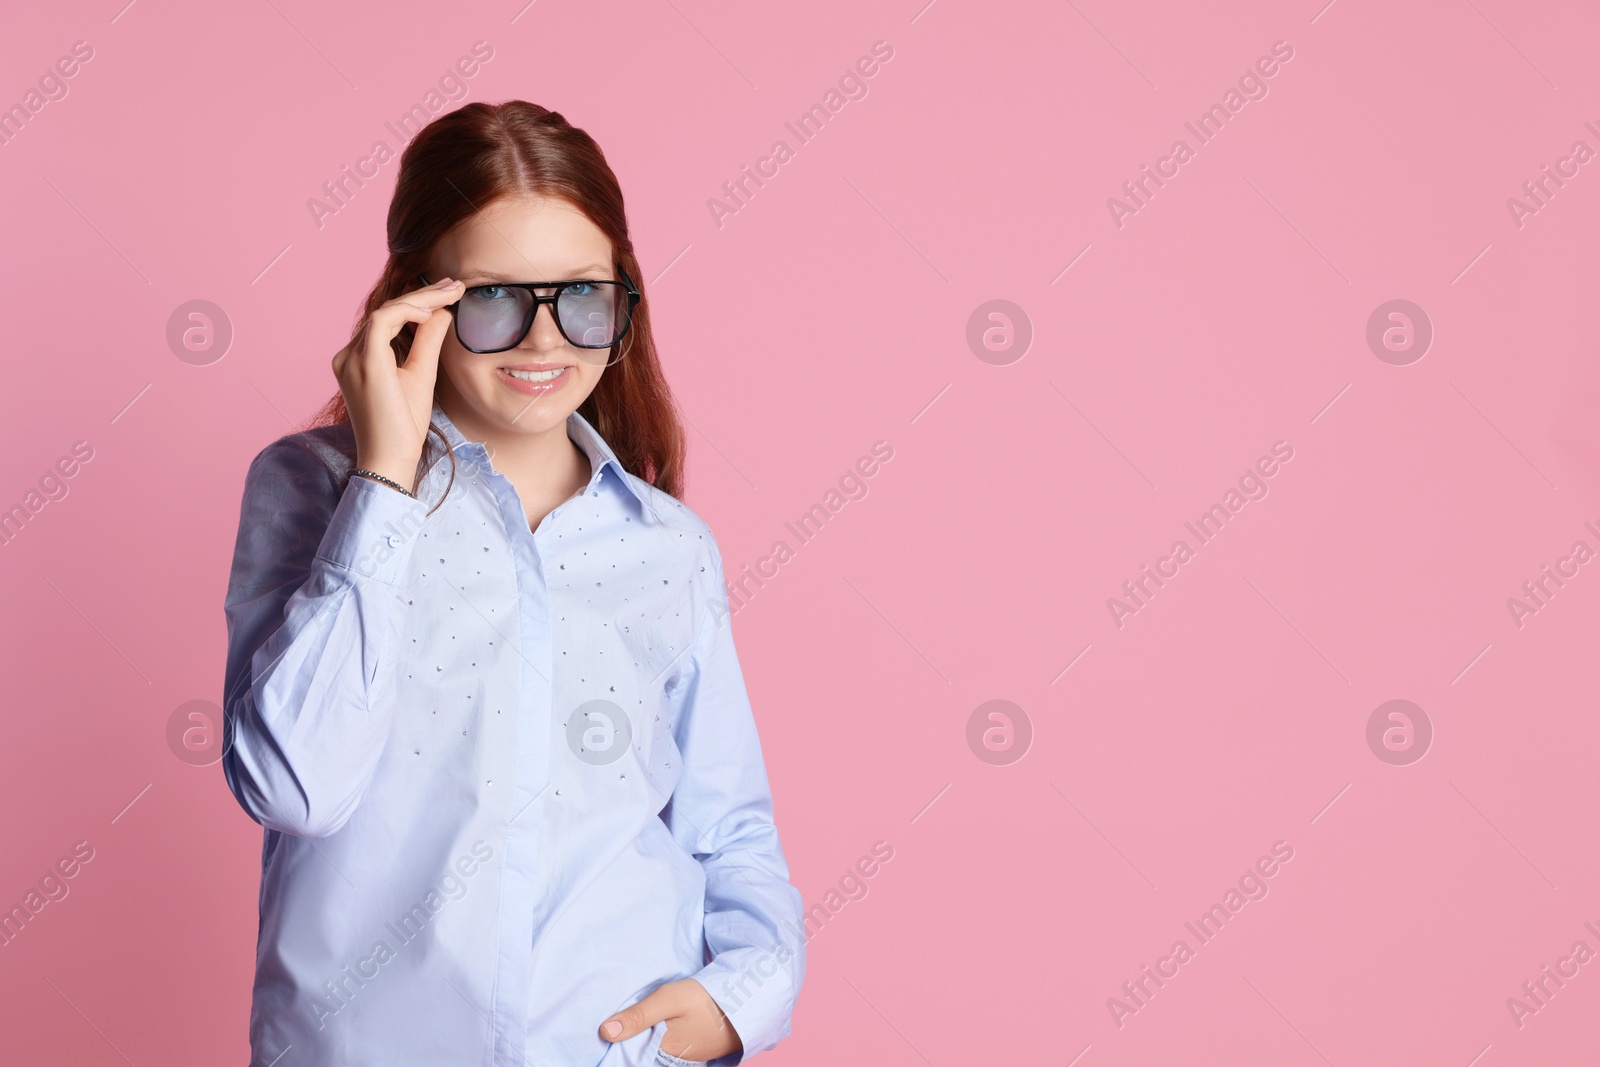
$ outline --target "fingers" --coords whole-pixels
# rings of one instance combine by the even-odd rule
[[[333,367],[356,438],[358,456],[365,467],[404,482],[415,465],[426,441],[441,346],[452,319],[447,307],[460,299],[465,286],[451,279],[445,279],[383,303],[363,320],[352,340],[332,358]],[[408,321],[418,327],[404,365],[397,361],[394,340]]]
[[[678,1013],[675,999],[676,991],[671,988],[677,983],[667,983],[633,1005],[615,1014],[600,1026],[600,1035],[608,1041],[616,1042],[636,1035]]]
[[[664,1033],[661,1049],[674,1055],[709,1061],[743,1049],[742,1041],[717,1003],[696,979],[680,979],[657,987],[650,995],[606,1020],[600,1027],[600,1035],[608,1041],[617,1042],[634,1036],[661,1022],[667,1022],[668,1030]]]
[[[383,304],[369,316],[369,332],[367,348],[369,353],[385,348],[406,322],[425,324],[436,311],[456,302],[464,288],[459,281],[444,280],[427,287],[406,293]]]
[[[444,338],[449,330],[452,318],[450,312],[441,307],[432,311],[427,319],[419,325],[404,364],[400,369],[401,375],[420,375],[431,378],[435,376],[440,352]]]
[[[415,380],[420,377],[433,378],[436,372],[438,354],[452,317],[445,308],[459,299],[464,288],[461,282],[447,279],[386,302],[368,316],[354,341],[335,354],[332,363],[334,373],[342,388],[362,381],[392,379],[397,370],[392,342],[407,322],[418,324],[418,333],[406,362],[412,373],[404,377]]]
[[[636,1035],[647,1029],[660,1019],[649,1021],[638,1004],[619,1013],[603,1023],[600,1029],[601,1036],[609,1041],[616,1042]]]
[[[459,296],[463,288],[463,283],[447,277],[423,287],[406,293],[396,299],[431,308],[453,303]]]

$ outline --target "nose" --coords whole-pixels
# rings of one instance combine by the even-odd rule
[[[525,343],[531,341],[534,349],[543,351],[563,347],[567,343],[556,322],[554,300],[542,301],[536,306],[533,321],[527,334],[524,339]]]

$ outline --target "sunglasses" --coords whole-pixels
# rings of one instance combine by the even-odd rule
[[[556,326],[567,343],[582,349],[605,349],[618,343],[630,329],[633,311],[642,297],[633,281],[619,268],[622,281],[577,280],[527,283],[492,283],[468,287],[456,303],[449,305],[457,340],[473,353],[494,353],[516,348],[528,334],[540,306],[551,303]],[[416,277],[424,285],[432,284],[421,273]],[[556,290],[551,295],[539,295],[536,290]]]

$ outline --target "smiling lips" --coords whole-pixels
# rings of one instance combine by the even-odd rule
[[[560,387],[570,376],[570,365],[530,363],[498,368],[497,372],[510,388],[528,395],[545,395]]]

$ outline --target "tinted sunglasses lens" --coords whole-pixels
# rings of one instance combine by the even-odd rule
[[[475,351],[493,351],[511,347],[518,343],[526,331],[533,299],[530,291],[504,286],[488,285],[469,289],[464,293],[456,312],[456,329],[458,338],[464,346]]]
[[[603,348],[614,344],[626,329],[629,317],[625,291],[616,283],[579,283],[563,288],[557,303],[563,331],[572,344],[592,348]]]

